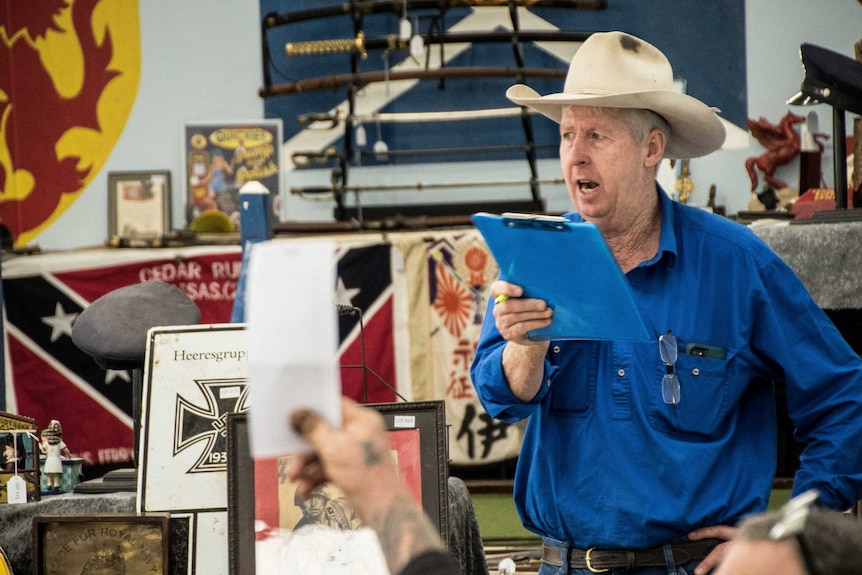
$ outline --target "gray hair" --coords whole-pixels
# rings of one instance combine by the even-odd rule
[[[667,138],[670,133],[670,127],[667,121],[660,115],[650,110],[633,108],[617,108],[619,114],[626,122],[630,128],[632,134],[637,141],[642,141],[654,130],[660,130]]]

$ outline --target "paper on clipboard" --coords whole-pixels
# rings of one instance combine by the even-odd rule
[[[524,289],[524,297],[544,299],[553,310],[552,325],[528,333],[531,340],[561,340],[572,339],[648,341],[653,339],[637,307],[629,284],[596,226],[586,222],[572,222],[561,217],[524,214],[502,214],[477,213],[472,216],[473,222],[484,238],[500,269],[500,279],[519,285]]]

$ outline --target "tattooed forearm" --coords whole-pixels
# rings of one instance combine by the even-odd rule
[[[380,463],[382,459],[381,455],[375,448],[372,442],[368,441],[364,441],[362,445],[364,453],[364,462],[366,466],[370,468]]]
[[[370,520],[370,526],[376,530],[391,573],[399,573],[404,566],[414,557],[430,549],[442,549],[442,545],[439,535],[421,509],[408,495],[400,495],[386,510],[376,514]]]

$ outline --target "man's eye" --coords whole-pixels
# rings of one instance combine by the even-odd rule
[[[603,135],[600,134],[596,132],[591,132],[590,135],[590,139],[596,140],[600,140],[603,139]]]
[[[574,133],[572,132],[566,132],[561,135],[561,140],[566,141],[570,140],[574,138]]]

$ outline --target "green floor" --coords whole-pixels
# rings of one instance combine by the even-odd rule
[[[510,494],[473,494],[472,499],[479,527],[480,534],[485,542],[492,544],[497,541],[506,541],[516,539],[537,539],[536,535],[524,529],[517,514]],[[788,501],[790,494],[790,489],[774,489],[769,504],[769,509],[776,509]]]

